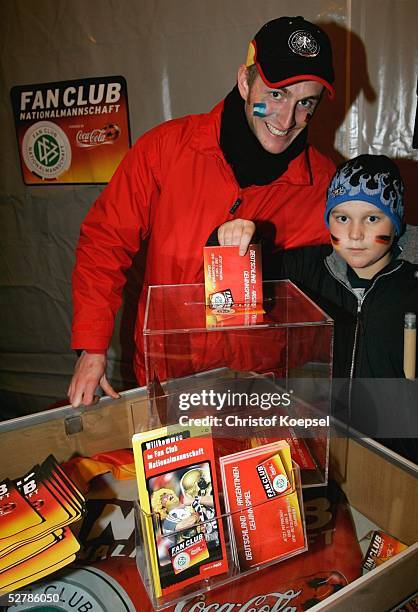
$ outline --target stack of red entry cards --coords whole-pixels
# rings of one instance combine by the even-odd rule
[[[264,311],[262,307],[263,298],[262,291],[261,249],[259,244],[250,244],[245,256],[239,256],[239,246],[214,246],[204,247],[205,295],[207,310],[207,322],[209,326],[220,324],[254,324],[260,321]]]
[[[0,483],[0,593],[6,593],[22,587],[51,573],[73,561],[80,546],[68,525],[80,519],[85,511],[85,499],[63,471],[52,454],[40,465],[36,465],[24,476],[14,481],[7,479]]]
[[[226,510],[230,513],[229,520],[230,536],[234,559],[238,567],[242,571],[278,560],[286,559],[307,549],[303,510],[300,506],[294,475],[289,444],[283,441],[279,441],[219,458]]]

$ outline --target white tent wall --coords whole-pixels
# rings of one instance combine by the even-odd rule
[[[1,88],[0,95],[1,141],[0,226],[2,230],[0,269],[1,296],[0,367],[1,404],[3,419],[38,410],[65,396],[76,357],[69,347],[71,316],[71,273],[80,223],[103,186],[25,186],[21,175],[10,95],[12,86],[111,75],[123,75],[127,82],[132,141],[157,123],[183,114],[207,111],[233,87],[239,64],[245,61],[248,42],[265,21],[283,15],[299,15],[321,24],[331,37],[335,53],[337,94],[334,101],[325,100],[310,127],[310,140],[337,162],[362,152],[383,153],[398,160],[408,188],[409,222],[417,225],[417,151],[412,149],[418,67],[418,2],[414,0],[304,0],[289,1],[247,0],[89,0],[3,0],[0,7]],[[130,368],[132,323],[142,264],[140,256],[129,276],[126,305],[116,328],[110,351],[110,368],[113,381],[118,388],[136,385]]]

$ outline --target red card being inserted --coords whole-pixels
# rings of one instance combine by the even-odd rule
[[[261,249],[259,244],[250,244],[246,255],[240,256],[238,246],[226,246],[204,247],[205,296],[207,306],[216,310],[221,309],[222,313],[228,312],[230,308],[244,307],[253,311],[263,312],[262,307],[263,298],[262,291]]]

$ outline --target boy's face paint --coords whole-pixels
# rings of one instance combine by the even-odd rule
[[[375,239],[376,243],[381,244],[390,244],[391,242],[391,236],[389,235],[377,235]]]
[[[278,89],[270,88],[262,80],[258,74],[247,92],[238,82],[240,92],[246,103],[245,108],[248,123],[250,128],[264,149],[269,152],[274,154],[283,153],[306,126],[320,100],[323,89],[322,85],[316,81],[305,81]]]
[[[391,258],[390,250],[395,234],[393,225],[389,217],[384,214],[381,210],[372,204],[361,201],[348,201],[337,206],[331,210],[329,220],[331,239],[332,244],[339,254],[356,272],[361,278],[371,278],[388,264]]]

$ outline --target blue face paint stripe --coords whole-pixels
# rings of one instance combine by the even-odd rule
[[[266,104],[264,103],[254,103],[253,106],[253,114],[254,116],[263,117],[266,115]]]

